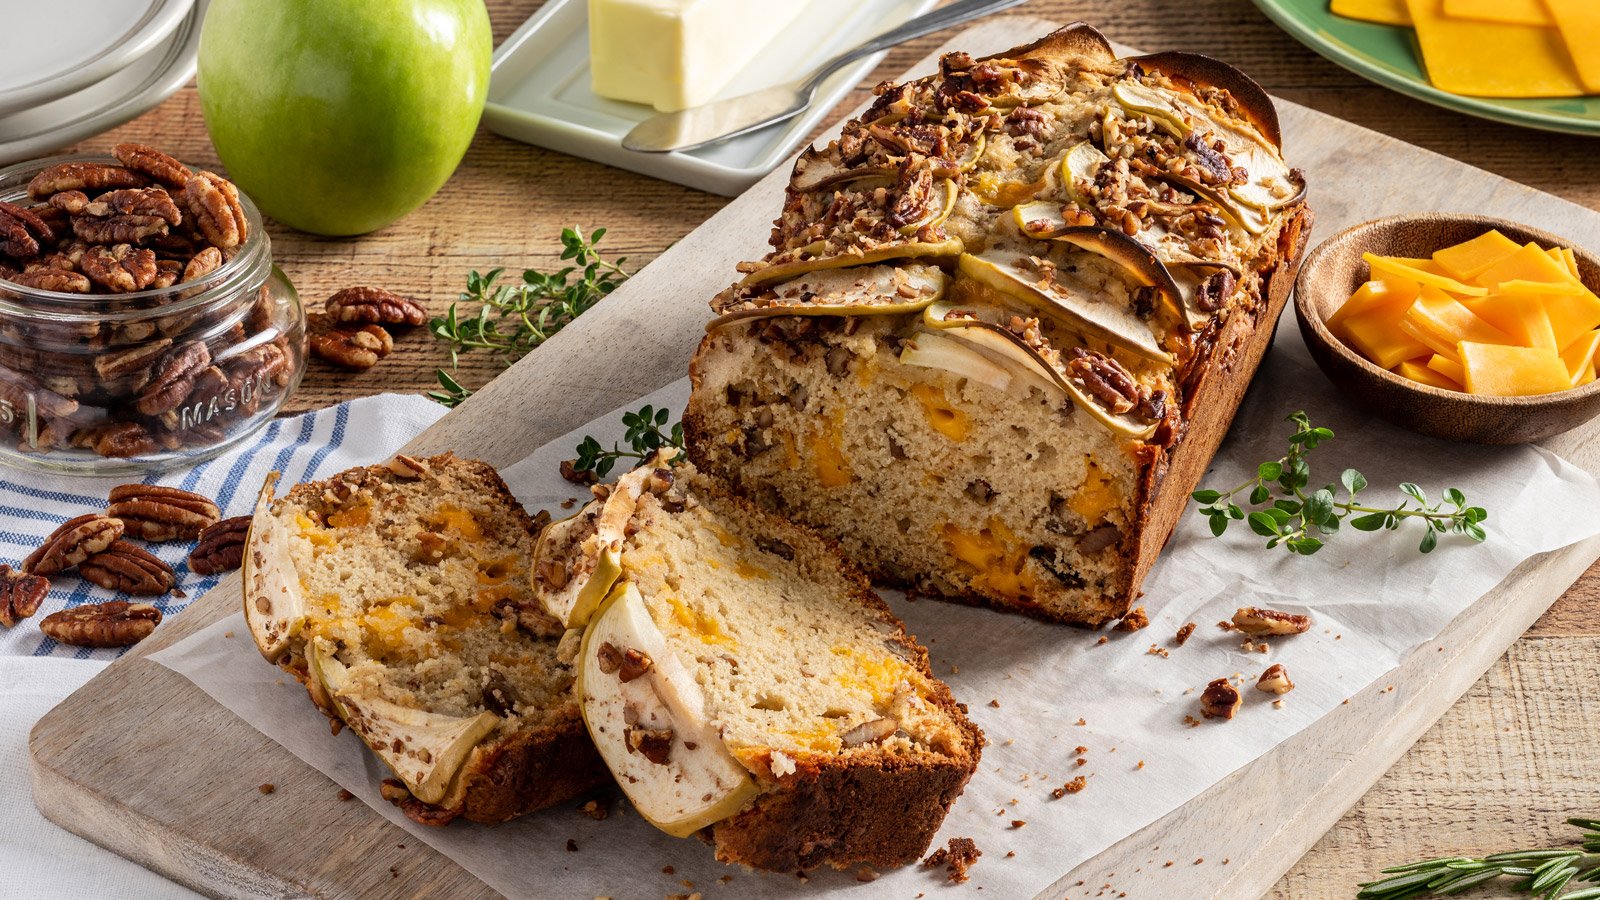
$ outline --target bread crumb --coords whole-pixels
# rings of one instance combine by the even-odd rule
[[[234,631],[227,631],[224,635],[225,638],[234,638]]]
[[[1167,861],[1164,865],[1163,867],[1170,867],[1174,865],[1174,861]]]
[[[566,842],[566,848],[567,852],[578,852],[578,847],[574,839],[569,838]]]
[[[597,821],[606,819],[609,813],[608,803],[605,798],[589,800],[578,807],[578,811]]]
[[[1280,709],[1284,708],[1284,700],[1278,699],[1274,700],[1272,704],[1274,708]]]
[[[703,894],[696,892],[691,894],[670,894],[666,895],[666,900],[703,900]]]
[[[669,864],[668,866],[664,866],[661,870],[662,873],[670,875],[675,874],[675,868]]]
[[[1134,609],[1123,617],[1115,626],[1116,631],[1131,632],[1143,629],[1150,624],[1144,608],[1141,606]]]
[[[275,789],[275,785],[271,783],[264,783],[258,786],[258,790],[261,794],[266,795],[274,793]]]
[[[684,879],[679,881],[680,885],[691,890],[694,888],[694,883],[690,880]]]
[[[991,699],[988,705],[995,708],[999,708],[1000,705],[997,699]]]
[[[967,872],[982,854],[970,838],[958,837],[950,839],[946,848],[940,848],[923,860],[923,866],[933,868],[942,864],[946,866],[949,880],[954,883],[962,883],[968,880]]]
[[[1010,825],[1013,829],[1017,829],[1022,827],[1026,825],[1026,820],[1014,819],[1016,820],[1011,820]]]
[[[729,883],[733,880],[733,876],[725,874],[718,879],[718,883],[723,884]]]
[[[866,865],[856,871],[856,881],[866,883],[876,881],[879,877],[879,873]]]
[[[1197,727],[1201,724],[1201,720],[1195,718],[1191,715],[1185,715],[1183,722],[1192,728]]]
[[[1079,755],[1087,753],[1089,749],[1086,746],[1080,745],[1074,749],[1074,753]]]
[[[1011,858],[1016,856],[1014,851],[1008,851],[1005,858]]]
[[[956,665],[951,665],[951,674],[959,674],[960,670],[960,667]]]
[[[1136,766],[1136,770],[1142,770],[1145,766],[1145,760],[1140,760]]]
[[[1086,781],[1085,777],[1080,775],[1069,781],[1061,787],[1053,790],[1052,795],[1058,799],[1063,797],[1068,794],[1074,794],[1080,792],[1086,788]]]
[[[571,509],[577,502],[577,498],[568,498],[565,500],[561,501],[560,506],[563,509]]]
[[[1080,717],[1076,723],[1079,726],[1086,726],[1086,720]]]
[[[351,792],[345,789],[341,788],[336,795],[338,802],[345,802],[354,799],[355,795]]]
[[[1168,650],[1162,648],[1157,644],[1152,644],[1146,652],[1149,655],[1158,655],[1164,658],[1170,658],[1170,654]]]
[[[1109,638],[1105,636],[1101,636],[1098,640],[1097,645],[1103,645],[1109,642]]]
[[[1087,765],[1087,760],[1083,758],[1080,758],[1075,761],[1078,766],[1082,766]]]
[[[1237,626],[1232,621],[1226,620],[1222,620],[1217,623],[1217,626],[1225,632],[1230,632],[1236,630]]]
[[[1197,858],[1194,863],[1196,865],[1202,864],[1204,862],[1204,858]]]

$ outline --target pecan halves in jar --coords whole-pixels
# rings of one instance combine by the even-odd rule
[[[34,615],[48,594],[50,584],[47,578],[14,570],[8,565],[0,564],[0,624],[7,628],[14,627],[17,623]]]
[[[341,323],[382,324],[419,326],[428,321],[425,309],[415,301],[390,291],[372,287],[353,287],[340,290],[329,297],[325,304],[327,314]]]
[[[48,388],[36,377],[0,365],[0,400],[4,400],[15,410],[24,415],[30,410],[47,418],[62,418],[78,412],[79,405],[75,399],[64,396]]]
[[[137,408],[140,413],[149,416],[157,416],[177,408],[192,390],[196,377],[210,365],[210,355],[205,344],[197,339],[173,346],[155,367],[151,382],[140,392]]]
[[[1078,381],[1113,413],[1120,414],[1134,409],[1141,399],[1138,385],[1131,374],[1117,361],[1100,353],[1073,347],[1073,357],[1067,365],[1068,375]]]
[[[196,540],[202,532],[220,519],[220,510],[214,502],[204,496],[179,488],[157,485],[131,484],[116,487],[110,493],[106,514],[123,522],[126,535],[152,542],[160,542],[178,539]]]
[[[101,456],[109,458],[129,458],[154,454],[164,449],[163,445],[145,425],[135,422],[104,422],[79,431],[72,437],[73,445],[90,449]]]
[[[185,283],[201,279],[220,268],[224,261],[221,251],[214,247],[207,247],[197,253],[184,264],[180,281]]]
[[[158,182],[172,188],[179,189],[183,188],[191,175],[192,171],[172,157],[149,146],[137,143],[122,143],[113,148],[112,155],[127,168],[144,174]]]
[[[90,215],[74,216],[71,221],[74,234],[83,240],[98,244],[139,243],[153,237],[166,234],[170,224],[160,216],[121,214],[115,214],[103,217]]]
[[[144,248],[134,248],[130,244],[122,243],[112,247],[98,246],[89,248],[84,254],[80,262],[83,273],[93,282],[103,286],[114,293],[128,293],[143,290],[151,286],[159,274],[156,258],[152,250]]]
[[[37,266],[12,276],[8,280],[20,285],[40,290],[57,292],[86,294],[92,290],[92,283],[88,277],[80,273],[64,269],[42,266]]]
[[[162,561],[147,551],[125,540],[117,540],[103,551],[87,558],[78,566],[79,572],[84,579],[105,589],[138,596],[154,596],[168,593],[176,584],[176,576],[173,570]]]
[[[251,516],[240,516],[222,520],[208,527],[200,533],[197,544],[188,557],[189,570],[197,575],[208,576],[236,569],[241,566],[244,549],[251,521]]]
[[[336,325],[328,315],[314,313],[307,316],[309,346],[316,355],[336,365],[353,370],[366,370],[393,351],[393,339],[387,332],[379,325],[344,326]]]
[[[145,175],[127,168],[101,163],[76,162],[57,165],[46,169],[37,174],[28,184],[28,194],[31,199],[42,200],[59,192],[73,190],[99,191],[122,188],[138,188],[148,186],[149,180]]]
[[[89,557],[105,550],[122,536],[125,528],[120,520],[96,513],[76,517],[61,524],[45,539],[44,543],[24,560],[21,567],[25,573],[44,576],[52,575],[79,564]]]
[[[53,245],[56,239],[53,229],[34,211],[0,200],[0,253],[21,261],[32,259],[38,256],[47,245]]]
[[[63,644],[87,647],[120,647],[135,644],[151,634],[162,619],[161,611],[151,604],[118,600],[69,608],[52,614],[40,622],[40,630],[49,637]]]
[[[199,232],[213,245],[225,251],[243,244],[247,237],[248,225],[236,188],[229,182],[214,173],[202,171],[193,174],[188,180],[184,189],[184,196]]]

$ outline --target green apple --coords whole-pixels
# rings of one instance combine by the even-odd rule
[[[267,214],[297,229],[323,235],[354,235],[384,227],[422,205],[441,187],[462,159],[478,125],[489,83],[492,36],[484,0],[212,0],[200,34],[198,85],[206,126],[231,179]]]

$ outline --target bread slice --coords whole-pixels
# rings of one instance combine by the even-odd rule
[[[261,654],[295,676],[335,728],[347,723],[404,784],[405,792],[385,792],[416,821],[443,826],[458,816],[493,824],[567,799],[607,781],[606,771],[583,730],[573,688],[574,672],[558,647],[565,630],[532,599],[529,575],[536,526],[491,467],[447,454],[426,459],[399,456],[387,464],[349,470],[324,481],[294,486],[284,498],[274,499],[275,472],[260,491],[244,562],[245,613]]]
[[[617,781],[641,814],[664,830],[682,837],[696,832],[715,845],[717,859],[777,871],[860,864],[895,866],[918,860],[977,765],[983,737],[930,669],[926,654],[852,566],[821,538],[724,492],[686,464],[672,469],[665,453],[608,486],[595,487],[596,498],[574,517],[554,524],[542,534],[535,568],[536,592],[552,613],[586,629],[579,661],[578,691],[588,729]],[[585,591],[604,595],[598,603],[573,604]]]
[[[877,581],[959,601],[991,605],[1048,620],[1097,625],[1125,615],[1234,415],[1287,299],[1311,223],[1302,175],[1284,162],[1273,103],[1252,80],[1214,59],[1176,52],[1120,60],[1097,30],[1078,24],[983,61],[949,53],[929,79],[879,86],[877,101],[835,141],[798,159],[765,259],[740,265],[746,277],[713,300],[716,317],[690,365],[693,390],[683,422],[689,456],[700,469],[743,497],[830,536]]]

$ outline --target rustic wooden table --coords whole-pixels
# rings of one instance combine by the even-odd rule
[[[1353,884],[1386,865],[1438,855],[1507,849],[1565,839],[1564,816],[1600,814],[1600,782],[1589,767],[1600,761],[1600,721],[1579,712],[1600,709],[1600,625],[1600,571],[1593,567],[1274,888],[1273,900],[1351,897]],[[629,269],[645,264],[728,202],[722,198],[514,142],[480,129],[459,170],[431,202],[393,226],[357,239],[324,239],[274,226],[275,258],[311,305],[342,286],[375,283],[420,299],[439,313],[455,298],[469,269],[558,268],[562,225],[607,226],[606,251],[629,258]],[[1600,210],[1600,156],[1592,139],[1525,130],[1444,111],[1379,88],[1323,60],[1282,33],[1246,0],[1035,0],[1018,11],[1063,22],[1086,20],[1120,43],[1146,49],[1180,49],[1206,53],[1237,64],[1275,94]],[[435,387],[434,371],[449,359],[423,328],[397,335],[395,355],[366,373],[351,376],[315,361],[291,406],[296,412],[382,391],[418,392]],[[148,142],[193,163],[216,164],[192,85],[134,122],[72,148],[100,152],[125,139]],[[912,64],[949,36],[941,33],[895,49],[870,81],[841,104],[840,113],[862,102],[871,84]],[[540,6],[542,0],[488,0],[496,40],[503,39]],[[472,388],[492,378],[501,367],[484,355],[463,356],[458,378]],[[1352,159],[1350,165],[1382,165],[1382,160]],[[1561,233],[1558,223],[1535,223]]]

